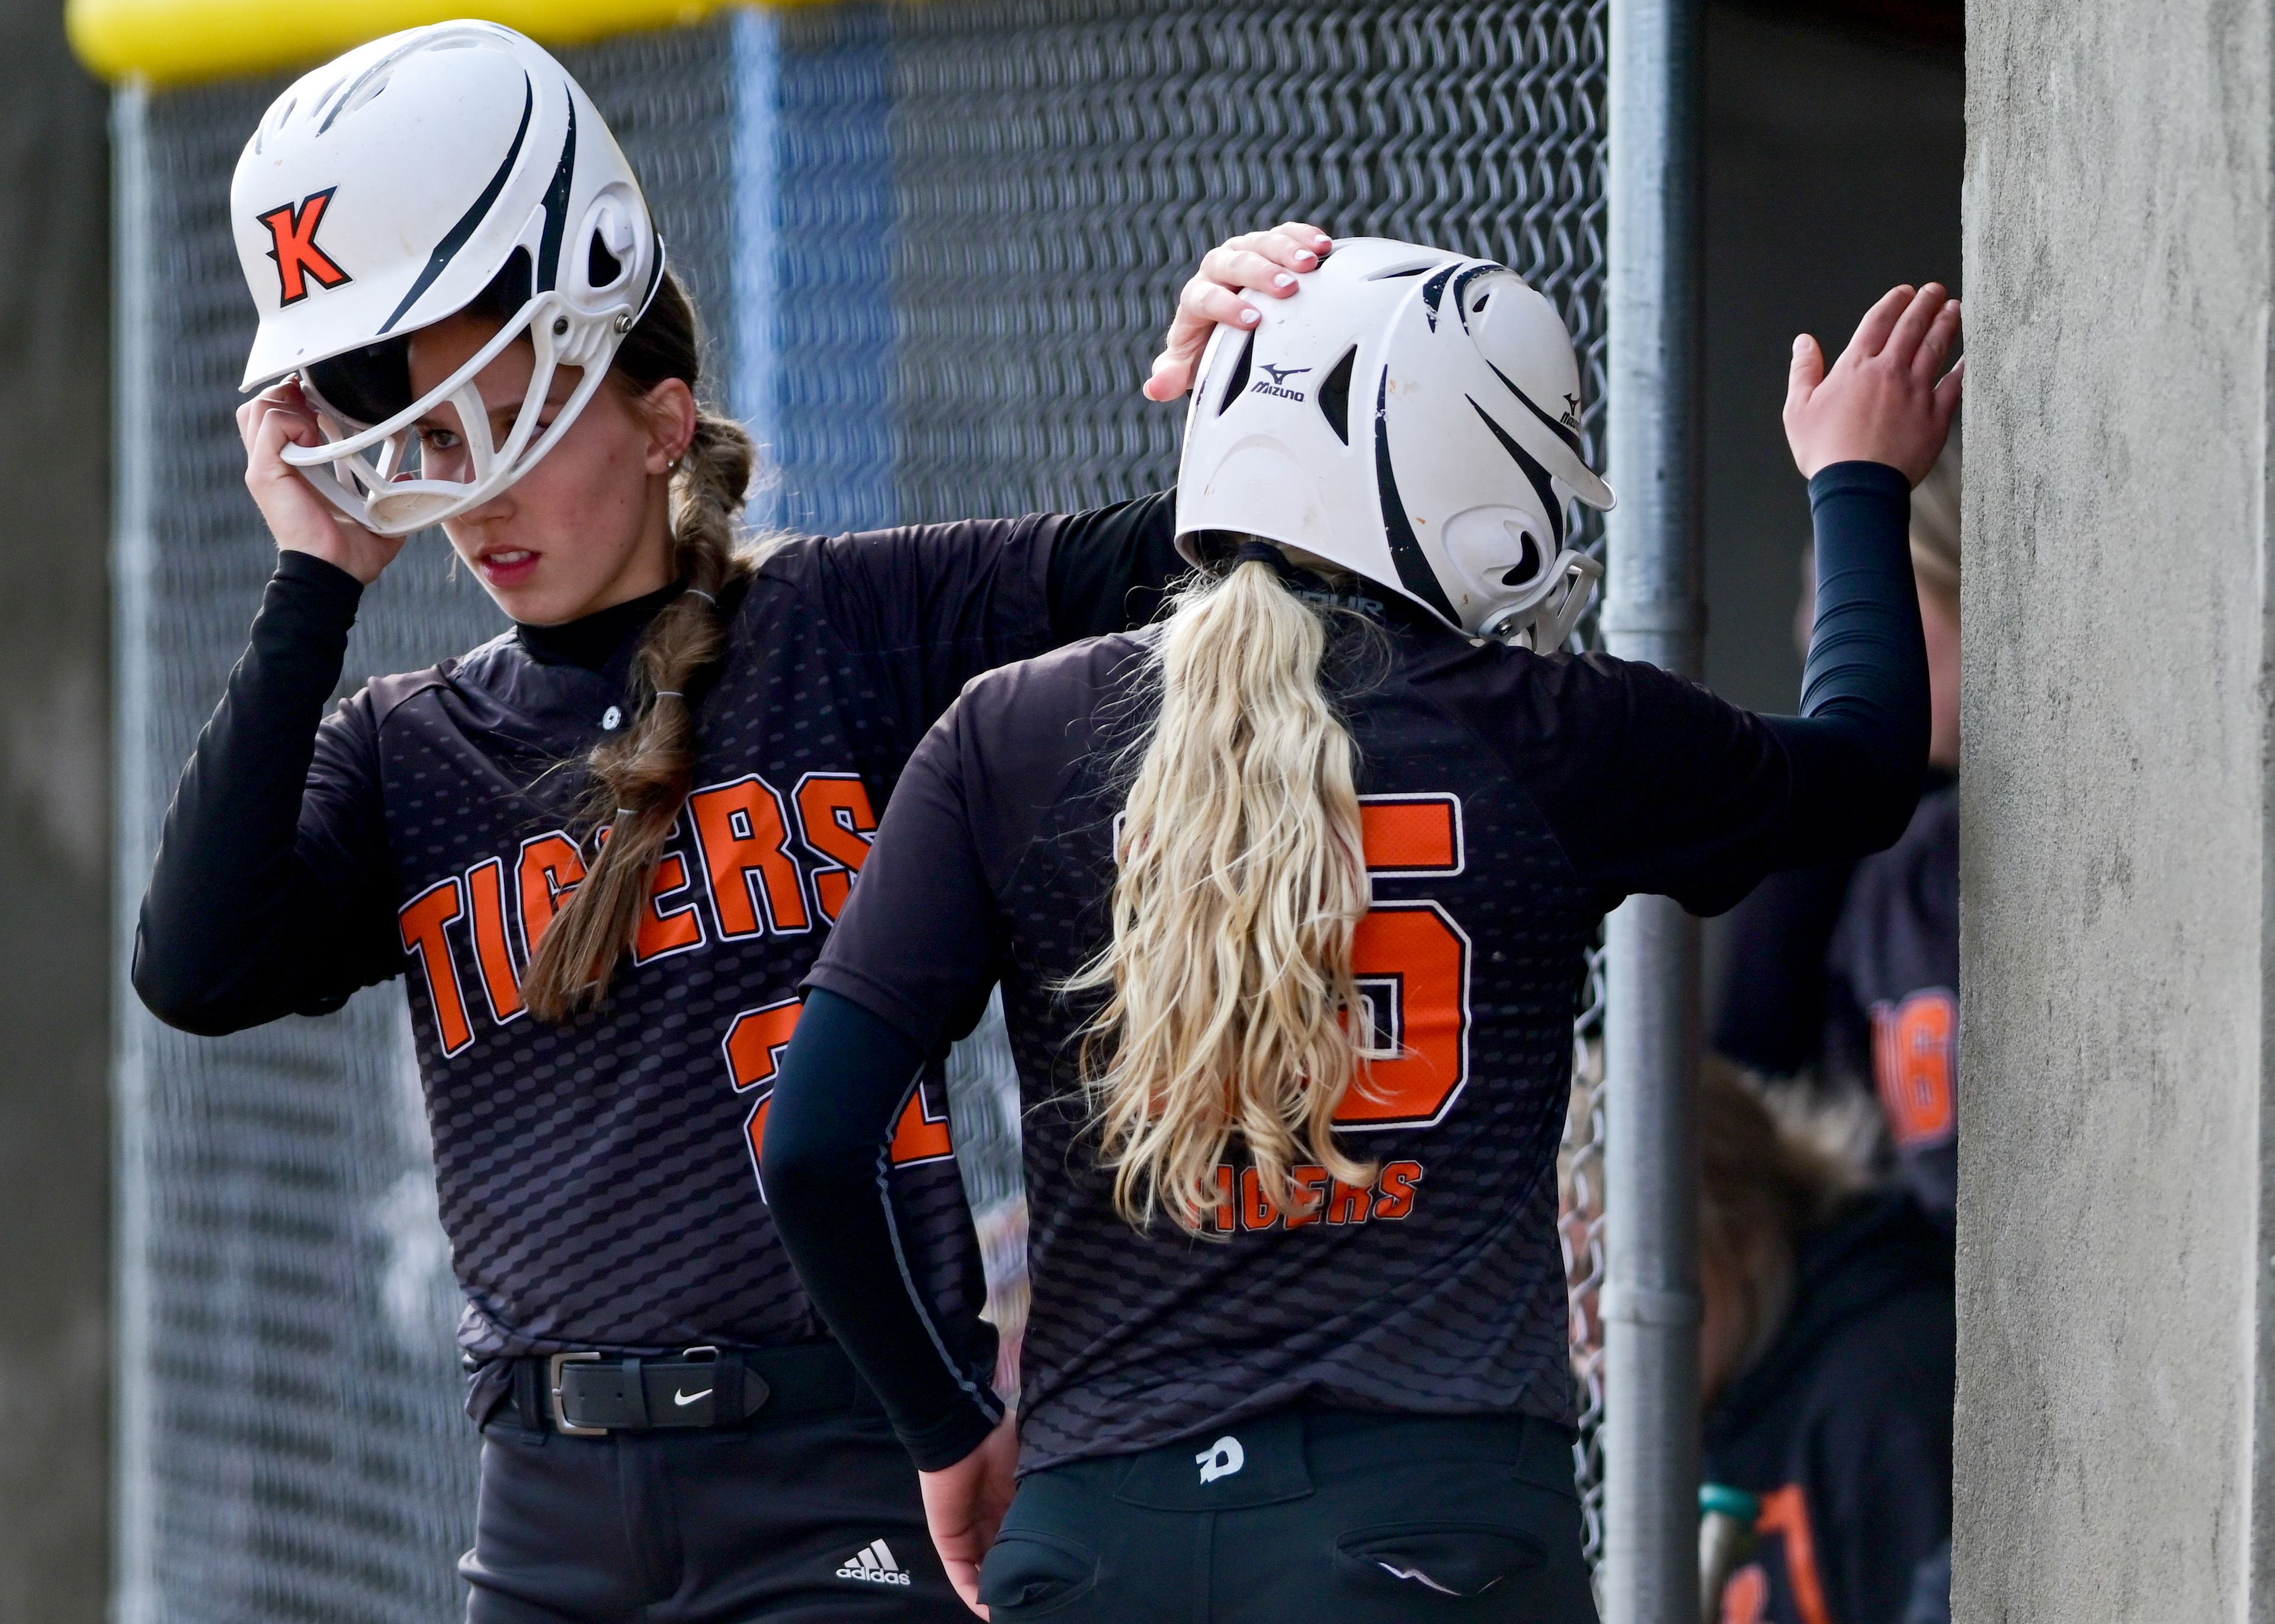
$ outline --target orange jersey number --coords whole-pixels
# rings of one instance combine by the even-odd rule
[[[802,1000],[791,999],[737,1014],[722,1041],[730,1084],[737,1093],[756,1092],[742,1129],[763,1198],[762,1151],[775,1077],[802,1011]],[[925,1087],[914,1091],[896,1125],[890,1152],[894,1166],[944,1159],[953,1154],[946,1106],[928,1101]]]
[[[1912,993],[1899,1004],[1878,1003],[1871,1009],[1876,1081],[1897,1145],[1908,1149],[1947,1142],[1955,1129],[1955,1085],[1959,1010],[1956,998],[1948,990],[1935,988]]]
[[[1333,1119],[1340,1128],[1364,1129],[1427,1126],[1443,1118],[1466,1081],[1470,940],[1442,907],[1430,901],[1378,903],[1358,925],[1354,945],[1354,970],[1362,996],[1361,1021],[1371,1033],[1368,1074],[1353,1084]],[[1451,795],[1371,797],[1362,803],[1363,838],[1370,873],[1401,878],[1459,873],[1464,863],[1459,804]]]

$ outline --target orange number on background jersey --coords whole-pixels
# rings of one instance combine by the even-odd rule
[[[1939,988],[1912,993],[1900,1004],[1878,1003],[1872,1008],[1875,1079],[1898,1146],[1908,1149],[1947,1141],[1955,1129],[1955,1085],[1958,1004],[1951,992]]]
[[[1378,903],[1358,925],[1354,945],[1354,971],[1365,1002],[1360,1016],[1372,1031],[1368,1076],[1354,1084],[1334,1115],[1335,1125],[1351,1130],[1427,1126],[1441,1119],[1466,1082],[1470,941],[1435,902]],[[1458,873],[1464,865],[1459,804],[1448,795],[1363,798],[1363,839],[1370,873],[1402,877]]]
[[[1449,796],[1364,797],[1361,804],[1363,845],[1369,872],[1382,878],[1460,873],[1463,865],[1462,838],[1457,803]]]
[[[1761,1537],[1780,1538],[1785,1567],[1795,1603],[1803,1624],[1833,1624],[1825,1599],[1822,1581],[1815,1560],[1812,1527],[1803,1491],[1798,1484],[1787,1485],[1762,1497],[1755,1530]]]

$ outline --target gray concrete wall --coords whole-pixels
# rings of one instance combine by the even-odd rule
[[[108,1137],[109,807],[108,589],[109,297],[106,98],[66,52],[58,0],[5,0],[0,6],[0,1624],[98,1624],[108,1587],[109,1141]]]
[[[2249,0],[1976,0],[1969,12],[1966,281],[1969,311],[1962,1068],[1956,1615],[1963,1620],[2241,1620],[2275,1614],[2265,1558],[2264,1397],[2267,1218],[2269,714],[2267,525],[2272,4]]]

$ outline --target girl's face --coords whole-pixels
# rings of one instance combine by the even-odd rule
[[[450,542],[503,609],[518,623],[556,625],[660,589],[670,581],[669,468],[693,434],[692,393],[678,380],[668,380],[640,397],[608,383],[600,387],[550,453],[503,492],[443,524]],[[418,331],[410,340],[409,362],[413,398],[439,384],[497,333],[496,324],[459,314]],[[495,445],[506,440],[535,368],[533,347],[523,340],[510,345],[476,377]],[[472,470],[457,408],[446,402],[416,425],[427,478],[468,479]],[[556,372],[540,415],[540,435],[576,389],[580,372],[563,367]]]

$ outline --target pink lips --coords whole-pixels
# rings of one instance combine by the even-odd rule
[[[481,556],[476,563],[486,581],[495,588],[510,589],[528,583],[541,560],[541,554],[522,549],[502,548]]]

